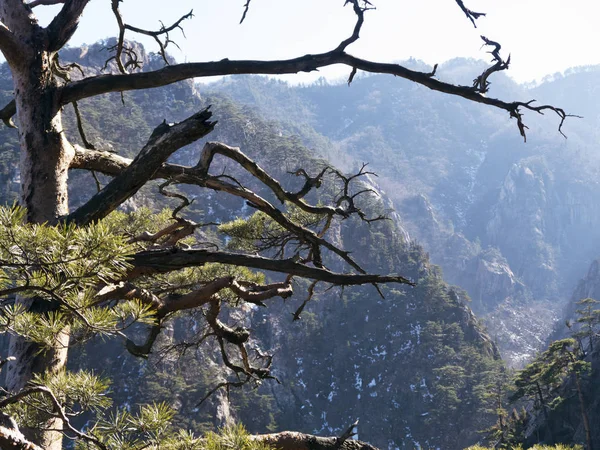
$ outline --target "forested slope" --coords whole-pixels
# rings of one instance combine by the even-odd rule
[[[436,447],[458,449],[477,440],[479,431],[492,420],[493,411],[482,394],[501,364],[494,345],[468,307],[464,290],[450,287],[419,245],[410,240],[376,178],[370,177],[365,183],[374,193],[362,199],[369,215],[388,214],[392,219],[369,224],[352,219],[330,229],[328,238],[352,252],[365,269],[375,272],[403,274],[416,282],[416,286],[382,286],[383,299],[374,288],[329,289],[321,285],[295,322],[293,318],[306,296],[307,285],[298,284],[295,296],[283,302],[249,310],[251,318],[242,324],[232,311],[230,319],[253,330],[255,355],[274,354],[273,373],[280,380],[230,391],[231,406],[223,389],[200,405],[201,398],[226,378],[217,348],[209,338],[199,346],[179,347],[168,353],[158,350],[170,347],[169,335],[185,341],[201,332],[193,316],[181,317],[148,360],[132,357],[120,341],[94,342],[82,349],[69,361],[73,367],[86,366],[110,378],[116,403],[129,407],[147,400],[165,401],[178,410],[175,421],[196,431],[205,431],[234,419],[245,423],[251,432],[292,429],[324,434],[336,434],[358,418],[360,438],[385,448]],[[87,138],[99,148],[131,157],[139,150],[154,127],[164,120],[177,121],[210,103],[219,125],[209,138],[238,146],[288,187],[301,182],[288,172],[302,167],[311,172],[331,163],[325,158],[335,155],[336,146],[316,128],[290,125],[290,120],[277,121],[252,107],[242,106],[220,92],[205,93],[188,82],[149,92],[111,95],[80,103]],[[246,203],[213,193],[189,190],[184,193],[196,201],[184,212],[197,221],[224,223],[254,213]],[[15,130],[0,129],[2,201],[12,202],[19,184]],[[65,62],[77,60],[90,75],[104,62],[100,44],[81,49],[70,49],[61,56]],[[125,205],[143,217],[145,207],[156,209],[174,205],[173,200],[159,197],[156,184],[144,190]],[[76,180],[70,196],[73,205],[79,204],[96,190],[96,182],[91,176],[73,171],[70,176]],[[203,142],[193,144],[177,162],[195,165]],[[213,230],[201,237],[214,245],[226,246],[227,237]],[[66,132],[77,141],[77,131],[72,111],[67,111]],[[10,96],[10,80],[3,78],[0,83],[4,101]],[[353,158],[342,169],[356,169]],[[146,56],[146,66],[152,66],[154,57]],[[318,194],[325,197],[329,194],[325,185]],[[99,176],[101,186],[107,180]],[[344,161],[331,159],[335,165]]]
[[[310,143],[312,138],[309,130],[316,130],[332,142],[324,151],[346,168],[367,160],[380,175],[378,182],[393,201],[403,228],[426,248],[434,262],[442,267],[445,279],[464,288],[473,300],[472,308],[483,317],[507,360],[517,366],[532,357],[550,333],[577,281],[600,252],[600,208],[598,204],[600,161],[597,150],[599,124],[598,67],[572,69],[565,74],[548,78],[538,86],[521,86],[500,74],[493,79],[490,96],[538,100],[563,106],[570,113],[582,115],[581,119],[568,119],[563,129],[569,139],[564,138],[556,131],[557,123],[551,116],[528,116],[528,142],[524,143],[505,114],[457,98],[441,96],[424,88],[382,76],[359,77],[351,85],[320,83],[308,86],[291,86],[281,82],[257,77],[230,78],[208,87],[259,109],[263,114],[283,120]],[[482,62],[458,59],[441,65],[437,73],[440,78],[469,84],[468,74],[476,71]]]

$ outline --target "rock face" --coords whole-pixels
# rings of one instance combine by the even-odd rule
[[[363,186],[373,191],[360,202],[368,215],[388,214],[392,220],[366,224],[352,218],[332,226],[327,238],[350,251],[366,270],[377,273],[400,273],[418,282],[415,288],[406,285],[380,286],[381,294],[372,286],[340,290],[321,285],[297,322],[291,316],[306,297],[308,282],[297,279],[296,296],[284,302],[271,302],[268,308],[251,308],[241,317],[232,307],[224,321],[251,329],[254,339],[249,354],[255,359],[266,353],[274,353],[273,372],[282,383],[253,384],[242,390],[231,390],[229,399],[222,393],[199,406],[200,399],[218,383],[236,378],[224,370],[221,354],[209,339],[180,359],[155,354],[148,361],[132,358],[118,342],[94,343],[71,357],[72,367],[88,367],[113,379],[111,390],[116,404],[127,408],[147,401],[163,401],[177,409],[175,424],[201,433],[234,419],[242,421],[252,433],[291,429],[319,434],[336,435],[360,418],[360,438],[384,448],[429,448],[460,449],[478,440],[478,431],[489,425],[492,416],[483,412],[485,399],[480,395],[499,364],[497,348],[470,309],[464,291],[445,282],[439,267],[432,264],[422,247],[410,240],[411,230],[392,208],[388,185],[370,180]],[[314,174],[325,164],[345,166],[343,155],[327,161],[328,149],[337,146],[314,129],[299,129],[284,121],[267,121],[251,108],[239,105],[223,96],[230,88],[199,97],[194,86],[184,83],[163,89],[126,94],[124,106],[117,94],[80,103],[90,139],[129,157],[139,150],[155,126],[165,120],[178,121],[210,103],[219,124],[209,138],[240,147],[292,191],[302,182],[288,173],[301,167]],[[195,220],[224,222],[252,214],[253,210],[241,200],[207,191],[181,189],[196,200],[188,212]],[[202,335],[203,316],[181,317],[161,339],[166,346],[173,339],[190,340]],[[72,173],[73,191],[70,197],[74,207],[94,193],[95,186],[88,174]],[[96,53],[105,43],[83,49],[71,49],[62,56],[65,61],[79,58],[93,74],[102,58]],[[146,206],[158,209],[166,204],[143,190],[126,207],[132,209]],[[214,173],[225,169],[244,184],[268,196],[256,182],[215,160]],[[187,148],[174,163],[196,165],[202,141]],[[0,136],[6,136],[1,161],[13,161],[15,148],[10,139],[10,130],[0,129]],[[487,290],[484,271],[499,271],[499,260],[487,258],[479,282]],[[67,114],[66,127],[72,139],[77,139],[73,117]],[[310,200],[315,203],[331,194],[324,185]],[[325,265],[336,270],[348,270],[325,254]],[[19,186],[7,175],[8,192],[14,193]],[[421,204],[431,209],[430,222],[437,216],[424,195]],[[380,132],[375,125],[364,133],[374,137]],[[142,57],[148,65],[154,61],[151,54]],[[325,143],[320,153],[310,149]],[[478,264],[469,256],[464,264]],[[439,234],[434,226],[431,236]]]
[[[595,260],[591,264],[586,277],[579,282],[575,291],[571,299],[570,305],[582,299],[589,298],[600,299],[600,260]]]
[[[570,139],[564,140],[556,131],[554,123],[546,118],[528,117],[529,132],[526,146],[520,139],[512,124],[502,113],[450,97],[441,97],[424,89],[383,76],[357,78],[350,89],[335,84],[295,88],[264,79],[250,77],[224,82],[228,94],[260,109],[265,115],[285,121],[287,116],[308,142],[311,135],[302,130],[313,128],[333,142],[332,154],[340,164],[350,167],[357,162],[369,161],[372,169],[380,175],[378,181],[392,199],[405,229],[427,249],[433,262],[441,266],[448,281],[465,289],[473,301],[472,307],[497,334],[497,338],[505,354],[519,363],[533,351],[506,322],[493,323],[506,313],[525,314],[534,325],[535,335],[528,335],[527,340],[542,343],[549,335],[577,280],[600,251],[600,205],[598,201],[600,162],[596,149],[598,133],[600,68],[594,67],[571,71],[564,76],[548,79],[536,88],[528,90],[501,76],[496,77],[492,86],[493,95],[505,98],[538,98],[585,114],[586,120],[568,122],[565,129]],[[468,83],[467,73],[480,71],[478,62],[455,60],[439,67],[437,72],[441,78]],[[286,102],[276,102],[280,95]]]
[[[574,377],[567,378],[557,393],[563,400],[550,410],[548,422],[542,413],[535,412],[528,425],[527,434],[530,443],[539,442],[540,436],[548,438],[546,431],[550,426],[557,442],[585,445],[586,439],[581,410],[581,405],[577,396]],[[592,442],[595,447],[600,440],[600,392],[600,340],[596,331],[592,350],[587,338],[582,339],[581,346],[587,354],[585,361],[590,364],[589,370],[583,374],[581,383],[584,400],[584,407],[591,425]],[[587,298],[600,299],[600,260],[595,260],[590,266],[586,277],[580,280],[572,295],[570,300],[566,306],[562,320],[558,322],[551,339],[555,340],[571,337],[573,331],[577,330],[580,326],[575,322],[578,315],[576,310],[583,307],[576,302]],[[571,329],[566,327],[565,322],[571,322]]]

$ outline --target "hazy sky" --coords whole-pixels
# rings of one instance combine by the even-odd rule
[[[472,10],[486,12],[488,17],[479,19],[477,30],[473,27],[453,0],[372,0],[378,10],[368,12],[360,41],[348,48],[351,54],[381,61],[393,61],[414,57],[431,64],[440,63],[457,56],[488,58],[481,46],[480,34],[501,42],[503,54],[512,53],[510,76],[521,82],[534,80],[572,66],[600,63],[600,25],[600,2],[589,0],[464,0]],[[172,34],[182,49],[169,48],[179,62],[224,59],[261,59],[284,58],[330,50],[351,33],[355,18],[349,5],[343,9],[344,0],[253,0],[247,19],[242,25],[238,24],[246,0],[124,0],[121,7],[126,22],[139,27],[160,28],[159,19],[168,25],[192,8],[196,17],[184,23],[186,39],[178,31]],[[102,38],[115,35],[116,27],[109,0],[92,0],[71,45],[90,43]],[[43,23],[57,12],[58,7],[39,7],[34,10]],[[312,76],[338,77],[348,73],[348,69],[332,68]],[[151,41],[128,35],[151,45]],[[311,79],[303,76],[300,81]]]

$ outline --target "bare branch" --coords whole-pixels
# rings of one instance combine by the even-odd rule
[[[167,249],[143,251],[131,256],[130,262],[134,267],[130,276],[134,277],[159,273],[164,273],[188,267],[199,266],[212,262],[246,267],[299,276],[305,278],[327,282],[336,285],[360,285],[378,283],[396,283],[414,285],[412,281],[398,275],[346,274],[336,273],[325,269],[308,266],[297,262],[294,258],[280,260],[248,255],[224,252],[214,252],[205,250],[175,249]]]
[[[320,437],[304,433],[284,431],[279,433],[251,436],[254,440],[262,442],[280,450],[379,450],[375,447],[361,441],[356,441],[347,439],[343,441],[337,437]]]
[[[91,0],[66,0],[62,9],[55,17],[46,29],[49,41],[48,48],[49,52],[54,52],[60,50],[63,46],[67,44],[77,29],[79,22],[84,10]]]
[[[169,27],[162,27],[157,31],[151,31],[132,26],[128,24],[124,24],[124,28],[133,32],[153,37],[157,37],[161,35],[166,34],[176,29],[181,29],[181,23],[185,20],[190,19],[194,17],[192,9],[190,12],[184,15]]]
[[[368,72],[394,75],[443,93],[459,96],[471,101],[495,107],[507,111],[511,117],[518,117],[523,109],[534,110],[530,103],[522,102],[507,102],[487,96],[474,87],[456,85],[438,80],[429,73],[412,70],[398,64],[374,62],[355,57],[346,53],[333,50],[327,53],[308,55],[293,59],[277,61],[257,61],[247,60],[233,61],[226,59],[214,62],[176,64],[154,71],[129,74],[110,74],[82,79],[61,88],[61,104],[105,93],[153,88],[163,86],[190,78],[237,74],[283,74],[314,71],[333,64],[341,64]],[[557,108],[544,107],[543,109],[551,109],[561,117]]]
[[[241,381],[233,382],[224,382],[220,383],[209,391],[196,405],[196,407],[199,407],[214,394],[214,393],[223,388],[225,388],[228,392],[230,387],[234,387],[238,388],[243,386],[250,381],[250,377],[246,377],[246,379]]]
[[[135,344],[135,342],[129,339],[126,340],[126,350],[134,356],[143,358],[147,358],[151,352],[154,344],[160,333],[161,329],[161,325],[152,326],[148,335],[145,341],[142,345]]]
[[[202,151],[199,163],[197,167],[200,176],[206,176],[215,154],[219,154],[228,158],[236,162],[270,189],[271,189],[281,203],[288,201],[305,211],[314,214],[336,214],[344,216],[344,211],[330,207],[324,206],[313,206],[301,200],[311,189],[320,187],[324,175],[328,168],[327,166],[314,178],[309,177],[307,173],[303,169],[299,169],[292,174],[299,176],[303,176],[306,182],[299,192],[293,193],[286,191],[277,180],[269,175],[254,161],[242,152],[239,148],[228,146],[222,143],[215,142],[211,142],[206,144]]]
[[[72,103],[76,117],[77,126],[79,133],[81,139],[86,149],[95,150],[95,146],[91,143],[88,140],[83,127],[83,121],[79,107],[77,101]],[[98,181],[96,178],[97,185],[99,185]]]
[[[166,27],[164,25],[157,31],[152,31],[143,29],[127,24],[123,24],[124,29],[137,33],[153,37],[159,46],[159,52],[164,62],[168,65],[169,63],[166,52],[166,48],[170,42],[177,46],[175,42],[170,39],[169,32],[179,28],[183,34],[183,29],[180,24],[185,20],[193,18],[193,10],[184,15],[170,26]],[[163,34],[165,37],[164,43],[160,38]],[[124,32],[123,37],[124,39]]]
[[[62,4],[66,2],[66,0],[33,0],[26,5],[33,9],[38,6],[47,6],[51,5]]]
[[[104,217],[137,192],[148,180],[152,179],[155,173],[172,153],[206,135],[214,128],[215,122],[208,121],[212,115],[209,109],[205,109],[178,124],[170,125],[164,122],[154,130],[146,145],[122,173],[116,177],[95,196],[66,218],[67,221],[79,224],[87,224]]]
[[[475,28],[477,28],[476,21],[479,17],[486,16],[486,14],[484,13],[475,12],[467,8],[464,3],[463,0],[455,0],[457,4],[461,9],[469,20],[471,21]]]
[[[157,31],[153,31],[144,29],[127,24],[122,17],[119,7],[120,0],[111,0],[111,7],[114,15],[117,22],[119,31],[117,39],[117,43],[114,48],[115,52],[115,56],[107,61],[114,59],[120,72],[123,74],[127,73],[126,69],[130,61],[123,63],[122,58],[123,53],[127,53],[125,46],[125,34],[126,30],[152,37],[157,43],[159,47],[159,52],[167,66],[169,63],[166,52],[166,48],[169,43],[177,44],[169,38],[169,32],[178,29],[183,33],[181,25],[182,21],[193,18],[193,10],[179,18],[178,20],[168,27],[161,23],[161,28]],[[129,53],[130,59],[137,60],[137,55]],[[164,41],[161,41],[161,36],[164,36]]]
[[[352,35],[348,38],[340,43],[340,44],[334,51],[342,52],[351,44],[355,42],[359,39],[359,35],[362,27],[364,23],[364,13],[370,9],[374,9],[371,3],[367,0],[346,0],[344,6],[348,4],[352,4],[354,12],[357,17],[357,22],[353,31]],[[362,1],[363,6],[359,5]]]
[[[244,6],[244,10],[240,21],[239,23],[242,24],[244,21],[247,15],[250,6],[251,0],[247,0]]]
[[[335,215],[345,218],[357,213],[363,220],[369,221],[381,219],[368,219],[355,205],[352,197],[340,199],[336,207],[320,206],[312,206],[303,201],[301,197],[312,187],[319,187],[324,171],[314,178],[308,177],[304,187],[296,194],[285,191],[277,181],[271,177],[252,160],[245,155],[238,149],[219,143],[207,143],[202,151],[199,163],[194,168],[165,164],[153,174],[157,177],[164,177],[178,183],[192,184],[231,194],[244,199],[253,207],[265,213],[285,229],[293,233],[297,240],[309,246],[313,264],[318,267],[322,266],[322,262],[320,246],[332,251],[359,272],[366,273],[348,253],[323,239],[323,232],[319,234],[290,220],[285,214],[265,199],[254,192],[239,185],[223,181],[219,177],[209,176],[208,171],[214,155],[218,153],[238,162],[241,166],[271,189],[282,202],[288,200],[309,213],[327,215],[331,217]],[[88,152],[78,149],[71,167],[96,170],[108,174],[123,174],[129,167],[128,160],[118,157],[113,158],[106,152]],[[348,193],[349,183],[358,177],[370,173],[362,172],[350,177],[344,177],[336,171],[337,176],[345,180],[344,192]],[[154,176],[149,172],[144,172],[148,180]],[[343,202],[347,207],[340,207]]]
[[[296,321],[301,319],[301,314],[310,300],[311,300],[314,294],[314,291],[316,286],[319,281],[315,280],[309,285],[307,298],[306,298],[300,306],[293,314],[293,320]]]
[[[178,219],[177,215],[180,211],[193,203],[193,199],[189,200],[187,197],[182,194],[175,192],[171,191],[167,191],[165,188],[172,184],[174,180],[167,180],[159,186],[159,192],[166,197],[179,199],[181,202],[177,207],[173,209],[172,218]],[[189,232],[193,233],[194,228],[191,228]]]
[[[0,22],[0,51],[8,61],[12,63],[16,61],[19,56],[20,51],[19,46],[17,39],[14,35],[4,23]],[[1,118],[7,126],[10,126],[4,118],[4,114]],[[3,109],[2,113],[6,114]],[[11,114],[8,118],[10,121]]]
[[[495,47],[490,53],[491,53],[493,57],[492,61],[494,64],[488,68],[479,76],[473,81],[473,87],[478,91],[482,93],[488,92],[490,83],[487,81],[490,75],[496,72],[508,69],[510,62],[510,54],[506,62],[502,59],[499,53],[501,49],[501,45],[497,42],[491,40],[482,35],[481,38],[484,42],[484,45]]]

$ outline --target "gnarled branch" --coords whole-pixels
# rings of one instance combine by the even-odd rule
[[[44,450],[32,442],[26,439],[26,437],[17,429],[12,428],[0,425],[0,448],[7,450]]]
[[[413,285],[413,282],[399,275],[343,274],[334,272],[321,268],[308,266],[297,262],[294,258],[279,260],[257,256],[223,252],[216,252],[205,250],[183,249],[168,249],[143,251],[131,256],[130,262],[133,266],[131,277],[160,273],[164,273],[188,267],[201,266],[207,263],[221,263],[299,276],[305,278],[327,282],[336,285],[360,285],[378,283],[397,283]]]
[[[378,450],[377,448],[364,442],[347,439],[343,441],[337,437],[321,437],[303,433],[286,431],[278,433],[252,436],[252,439],[263,442],[280,450]]]
[[[12,62],[16,62],[19,56],[20,52],[20,47],[14,34],[10,30],[4,23],[0,22],[0,51],[8,61]],[[4,119],[6,113],[3,109],[0,113],[0,117],[4,122],[7,126],[11,126],[12,122],[10,119],[17,109],[8,117],[8,121]]]
[[[41,394],[49,398],[53,406],[53,410],[47,412],[61,419],[69,431],[73,433],[80,439],[93,443],[102,450],[108,450],[105,444],[95,437],[80,431],[71,425],[70,421],[65,411],[52,390],[45,386],[34,386],[29,388],[24,389],[17,393],[0,400],[0,410],[11,404],[17,403],[21,401],[25,398],[35,394]],[[38,447],[26,447],[18,447],[16,448],[35,449]],[[1,448],[5,448],[3,445]],[[0,435],[2,431],[0,430]]]
[[[353,195],[349,195],[349,185],[352,180],[369,173],[362,170],[357,174],[347,178],[337,171],[331,171],[344,183],[343,194],[338,200],[336,207],[320,206],[312,206],[301,199],[313,186],[318,188],[323,172],[314,179],[308,177],[305,185],[299,193],[288,193],[275,179],[271,177],[252,160],[245,155],[238,149],[218,143],[207,143],[202,152],[198,165],[194,168],[165,164],[155,172],[156,177],[165,177],[177,183],[186,183],[221,191],[244,199],[253,207],[265,213],[279,225],[293,234],[294,238],[309,248],[311,261],[318,267],[322,267],[321,246],[336,254],[357,271],[364,273],[363,269],[357,264],[347,251],[340,249],[323,238],[324,233],[329,226],[333,217],[337,215],[346,218],[353,214],[357,214],[364,220],[369,222],[383,218],[381,216],[369,220],[360,209],[356,207],[354,201],[356,197],[367,190],[361,191]],[[218,153],[237,162],[251,174],[273,191],[280,201],[289,201],[308,213],[323,215],[327,217],[326,224],[322,231],[318,233],[291,220],[280,210],[258,194],[240,185],[224,181],[220,177],[208,175],[213,156]],[[108,174],[123,174],[130,166],[127,159],[112,156],[107,152],[91,152],[78,148],[71,167],[95,170]],[[143,173],[150,179],[153,175],[147,171]]]
[[[471,101],[495,107],[506,111],[521,123],[521,109],[535,110],[530,102],[509,102],[486,96],[473,87],[456,85],[436,79],[429,73],[412,70],[398,64],[375,62],[355,57],[344,52],[331,51],[327,53],[308,55],[293,59],[277,61],[254,61],[250,60],[232,61],[227,59],[214,62],[176,64],[154,71],[141,73],[104,75],[82,79],[61,88],[61,104],[110,92],[145,89],[163,86],[190,78],[237,74],[284,74],[313,71],[334,64],[341,64],[371,73],[389,74],[400,77],[440,92],[461,97]],[[537,110],[550,110],[556,113],[562,120],[567,116],[562,109],[544,105]]]
[[[38,6],[47,6],[59,4],[62,4],[66,2],[66,0],[34,0],[26,4],[31,8],[34,8]]]
[[[472,23],[475,28],[477,28],[476,21],[479,18],[487,15],[484,13],[476,12],[471,10],[465,6],[463,0],[455,0],[458,6],[459,6],[466,16]]]
[[[77,29],[79,22],[84,10],[91,0],[66,0],[62,9],[53,19],[46,29],[49,41],[48,49],[51,53],[60,50],[63,46],[67,44]]]
[[[148,180],[152,179],[155,173],[168,158],[173,153],[184,146],[189,144],[206,135],[213,129],[216,122],[209,122],[212,113],[206,109],[177,124],[169,125],[165,122],[157,127],[151,135],[147,144],[130,164],[104,188],[78,209],[65,219],[69,222],[73,222],[80,225],[90,223],[104,217],[137,192]]]

